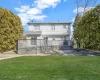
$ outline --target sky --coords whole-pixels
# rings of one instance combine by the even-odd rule
[[[28,30],[27,23],[31,21],[38,22],[59,22],[57,21],[62,22],[73,22],[76,15],[76,7],[75,0],[1,0],[0,3],[0,7],[5,8],[12,11],[12,12],[20,17],[24,30],[24,32],[28,32],[26,31]],[[81,11],[82,13],[83,9],[81,6],[79,9],[80,13]],[[100,0],[98,0],[96,4],[99,4],[100,2]],[[91,8],[91,7],[92,6],[88,7]]]

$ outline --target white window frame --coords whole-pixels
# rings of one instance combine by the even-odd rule
[[[31,37],[31,45],[37,45],[37,37]]]
[[[48,37],[44,37],[45,44],[48,44]]]
[[[40,31],[40,25],[34,25],[34,27],[36,31]]]
[[[63,28],[66,29],[66,25],[63,25]]]
[[[51,25],[52,31],[56,30],[55,29],[55,25]]]

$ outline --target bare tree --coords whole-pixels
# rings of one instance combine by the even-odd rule
[[[81,0],[75,0],[75,1],[77,8],[77,16],[79,13],[79,9],[81,2]]]
[[[94,6],[97,1],[98,0],[83,0],[84,2],[83,1],[84,6],[83,4],[84,11],[82,12],[85,12],[87,7],[89,6],[94,7]]]
[[[97,1],[98,0],[75,0],[75,3],[77,7],[77,14],[84,14],[86,12],[87,8],[87,7],[91,7],[89,6],[94,7]],[[79,8],[82,7],[83,8],[83,12],[81,13],[79,13]]]

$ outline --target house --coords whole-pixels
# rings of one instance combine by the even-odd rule
[[[51,51],[58,50],[63,48],[67,48],[67,47],[70,43],[70,28],[71,22],[29,22],[28,25],[28,31],[25,36],[26,38],[27,39],[22,39],[17,41],[17,52],[20,53],[36,53],[38,52],[43,53]]]
[[[68,40],[70,40],[70,30],[71,26],[70,28],[71,22],[29,22],[28,25],[28,33],[27,31],[26,36],[28,41],[28,45],[30,46],[37,45],[42,45],[46,44],[51,45],[66,45]],[[42,43],[41,41],[42,39]],[[65,41],[67,42],[64,42]]]

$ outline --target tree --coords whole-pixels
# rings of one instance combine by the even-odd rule
[[[75,30],[73,32],[74,33],[73,36],[75,40],[74,41],[78,48],[80,47],[79,40],[78,40],[78,35],[76,33],[78,33],[77,26],[76,25],[77,25],[78,21],[81,19],[81,15],[79,14],[76,15],[74,23],[73,23],[73,29]],[[76,40],[76,41],[75,41]]]
[[[76,14],[75,20],[73,25],[73,28],[74,28],[74,34],[73,35],[74,35],[74,38],[76,38],[77,41],[79,41],[77,43],[79,43],[79,44],[77,44],[80,47],[80,39],[78,38],[78,34],[75,33],[79,32],[79,30],[77,30],[79,28],[77,26],[78,21],[80,21],[81,18],[87,11],[90,10],[92,7],[94,7],[95,3],[97,2],[97,0],[75,0],[75,3],[77,7],[77,14]],[[82,45],[85,46],[85,44]],[[80,11],[81,8],[81,11]],[[83,40],[84,43],[84,40]],[[91,6],[91,7],[90,6]],[[89,7],[90,7],[90,8]]]
[[[77,16],[79,14],[83,15],[87,10],[87,8],[91,6],[91,8],[94,7],[95,3],[96,5],[97,0],[75,0],[75,3],[77,7]],[[83,10],[81,13],[79,10],[80,7],[84,9]]]
[[[6,9],[2,8],[0,8],[0,52],[2,52],[10,50],[15,49],[16,45],[16,40],[20,39],[21,37],[22,39],[23,33],[23,29],[20,19],[17,15],[15,15],[10,11]]]
[[[76,35],[73,37],[75,37],[75,38],[77,41],[76,37],[75,36],[76,36],[78,37],[80,46],[82,47],[80,48],[92,49],[96,50],[100,50],[100,5],[99,5],[94,8],[85,13],[80,19],[77,23],[76,26],[74,35]]]

